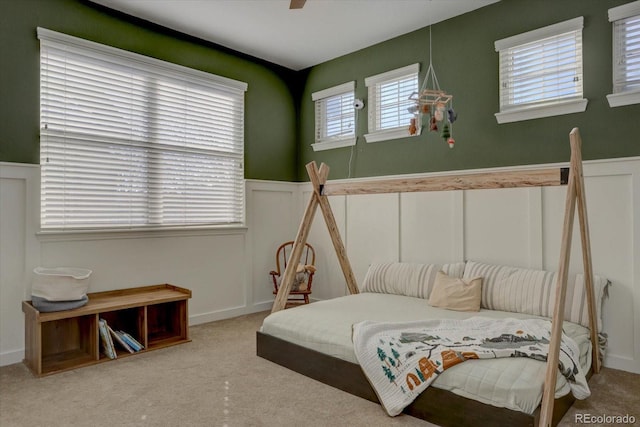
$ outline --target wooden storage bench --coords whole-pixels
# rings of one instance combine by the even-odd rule
[[[22,309],[25,314],[25,357],[24,362],[36,376],[44,376],[101,362],[111,360],[101,352],[101,344],[98,319],[103,317],[112,328],[126,331],[144,346],[143,352],[191,341],[189,337],[188,324],[188,300],[191,296],[191,290],[167,284],[158,285],[87,294],[90,299],[85,306],[70,310],[51,312],[40,312],[28,301],[22,302]],[[118,357],[138,354],[125,351],[116,346]]]

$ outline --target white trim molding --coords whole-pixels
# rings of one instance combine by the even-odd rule
[[[322,90],[312,93],[312,101],[316,101],[322,99],[332,96],[355,90],[355,81],[351,81],[339,85]]]
[[[352,146],[356,144],[357,138],[355,137],[351,137],[349,138],[332,140],[328,140],[311,144],[314,152],[327,150],[331,149],[347,147]]]
[[[509,37],[495,41],[494,45],[496,52],[516,46],[567,32],[578,30],[583,28],[584,22],[584,17],[578,17],[561,22]]]
[[[640,0],[638,0],[633,2],[625,4],[612,8],[608,10],[608,14],[609,22],[611,22],[629,17],[631,16],[640,14]]]
[[[383,142],[384,141],[408,137],[419,136],[421,133],[422,126],[417,126],[417,130],[415,134],[411,135],[407,125],[406,127],[374,132],[374,133],[365,134],[364,136],[367,143]]]
[[[508,123],[560,115],[583,112],[587,109],[588,100],[584,98],[577,100],[572,100],[554,104],[535,106],[530,106],[518,109],[511,109],[495,113],[495,116],[498,124]]]
[[[606,95],[610,108],[629,105],[636,104],[640,103],[640,90],[636,90],[638,91],[634,91],[615,93]]]

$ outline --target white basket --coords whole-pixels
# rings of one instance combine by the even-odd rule
[[[34,274],[32,285],[32,295],[51,301],[74,301],[83,299],[87,292],[89,284],[89,278],[92,272],[91,270],[80,268],[58,267],[54,268],[38,267],[33,270]]]

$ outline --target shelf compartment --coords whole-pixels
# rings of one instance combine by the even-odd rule
[[[95,314],[72,318],[60,319],[42,324],[41,333],[41,370],[42,374],[52,373],[65,370],[72,366],[79,366],[92,363],[98,359],[96,344],[97,339]]]
[[[126,309],[100,313],[99,317],[105,320],[108,326],[115,331],[120,330],[127,333],[144,345],[145,328],[144,307],[133,307]],[[114,340],[114,345],[119,356],[121,353],[128,354],[130,353],[124,349]]]
[[[73,369],[84,366],[95,364],[95,357],[81,349],[73,349],[65,352],[47,355],[42,357],[42,375],[46,375],[64,371],[69,369]]]
[[[148,348],[155,348],[167,346],[187,341],[189,340],[188,327],[187,323],[182,320],[188,318],[187,300],[178,301],[155,304],[147,306],[147,342]]]

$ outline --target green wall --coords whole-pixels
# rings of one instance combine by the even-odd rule
[[[297,148],[296,144],[297,104],[295,85],[291,85],[297,78],[294,72],[164,28],[107,9],[84,0],[0,0],[0,161],[28,163],[39,163],[39,44],[35,32],[38,26],[238,80],[247,82],[245,128],[245,177],[252,178],[294,181],[297,177]]]
[[[640,156],[640,105],[609,108],[606,97],[612,90],[612,27],[608,20],[608,9],[630,1],[601,0],[503,0],[494,4],[432,26],[432,47],[433,63],[441,88],[452,94],[458,118],[453,127],[456,148],[450,149],[439,135],[424,128],[421,136],[367,144],[362,135],[367,134],[367,107],[359,113],[357,131],[359,137],[356,147],[314,152],[311,147],[314,136],[314,108],[310,93],[352,80],[356,80],[356,98],[363,98],[367,105],[367,90],[363,81],[367,77],[417,62],[421,63],[420,82],[426,73],[429,62],[429,31],[428,27],[313,67],[305,71],[307,77],[301,100],[299,139],[300,147],[298,171],[300,180],[307,180],[304,165],[312,160],[327,163],[331,168],[330,178],[347,178],[350,157],[353,177],[478,168],[566,161],[569,155],[568,134],[573,127],[579,127],[583,138],[583,158],[588,159]],[[498,57],[493,41],[584,15],[583,45],[584,59],[584,95],[589,101],[586,112],[498,125],[493,114],[499,110],[498,89]]]
[[[460,116],[452,131],[457,145],[451,150],[438,134],[424,130],[421,136],[368,144],[362,136],[367,132],[367,107],[359,113],[357,130],[359,138],[356,147],[314,152],[311,147],[314,136],[314,111],[310,93],[352,80],[356,80],[356,96],[367,101],[366,77],[418,62],[421,66],[421,78],[427,72],[429,53],[429,29],[425,28],[339,58],[296,72],[118,13],[84,0],[0,0],[0,161],[39,164],[39,47],[35,28],[39,26],[235,79],[247,82],[245,133],[245,174],[247,178],[292,181],[307,179],[304,165],[310,161],[325,162],[331,166],[331,178],[347,178],[350,158],[353,177],[464,169],[566,161],[569,155],[568,132],[577,125],[582,131],[584,159],[614,158],[640,155],[639,105],[610,108],[605,98],[611,91],[611,25],[608,21],[607,9],[630,1],[620,0],[506,0],[432,26],[433,61],[441,87],[454,95],[454,107]],[[584,93],[589,102],[586,112],[499,125],[493,116],[498,110],[498,58],[493,41],[578,16],[584,16]]]

